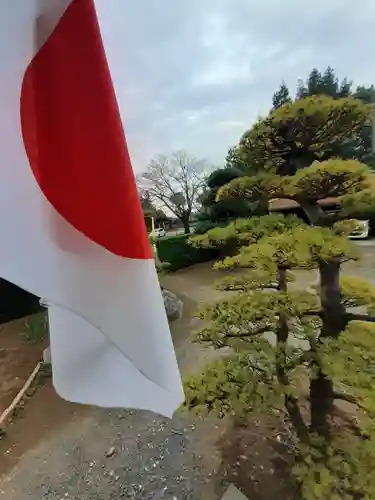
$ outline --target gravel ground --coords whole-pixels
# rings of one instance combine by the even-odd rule
[[[53,436],[39,438],[39,444],[30,446],[31,450],[24,454],[9,474],[0,478],[0,500],[113,500],[117,499],[158,500],[216,500],[222,497],[224,490],[216,473],[220,466],[220,456],[214,444],[223,428],[208,418],[199,422],[190,415],[176,415],[173,420],[160,418],[151,413],[138,411],[111,411],[100,409],[90,409],[85,416],[63,425],[59,424]],[[212,357],[211,351],[191,343],[190,336],[196,325],[192,316],[198,302],[213,298],[216,292],[212,290],[213,273],[211,264],[197,270],[199,282],[194,273],[183,273],[165,277],[167,288],[179,293],[183,290],[184,312],[182,319],[171,324],[181,370],[185,374],[196,370],[199,365]],[[55,397],[47,397],[45,402],[41,392],[38,408],[47,405],[46,412],[54,414]],[[40,427],[38,413],[30,425],[31,434],[34,425]],[[49,430],[53,424],[49,416],[47,426]],[[23,439],[29,438],[27,426]],[[31,407],[27,415],[31,417]],[[18,430],[13,429],[14,436]]]
[[[215,471],[220,461],[213,444],[218,427],[206,421],[195,422],[190,417],[178,416],[171,420],[158,418],[146,412],[111,412],[95,409],[90,416],[80,423],[67,426],[32,451],[27,453],[8,477],[3,478],[0,487],[0,498],[5,500],[108,500],[121,498],[143,500],[216,500],[222,493],[215,493]]]
[[[176,416],[172,421],[156,417],[148,412],[117,412],[95,409],[89,411],[88,416],[63,426],[51,437],[41,440],[40,444],[24,455],[10,474],[0,479],[0,500],[116,500],[120,499],[153,500],[219,500],[225,491],[221,481],[224,475],[220,467],[221,458],[215,445],[223,429],[210,420],[196,421],[190,416]],[[191,315],[197,302],[205,302],[218,296],[212,289],[212,271],[208,264],[162,278],[167,288],[177,293],[183,291],[185,306],[184,318],[172,325],[181,369],[184,373],[196,370],[198,365],[211,355],[209,350],[202,352],[199,346],[189,341],[189,336],[194,326]],[[347,273],[365,277],[375,283],[375,242],[371,242],[362,249],[362,262],[346,264],[345,269]],[[299,280],[302,284],[311,282],[314,277],[312,273],[300,273]],[[245,463],[245,478],[248,483],[248,465]],[[232,479],[238,476],[236,470]],[[31,424],[30,433],[34,430]]]

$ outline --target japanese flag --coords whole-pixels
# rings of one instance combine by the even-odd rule
[[[145,408],[170,417],[183,400],[183,391],[161,293],[136,188],[110,70],[106,57],[93,0],[2,0],[0,7],[0,226],[3,234],[0,249],[0,276],[45,299],[49,309],[53,380],[57,392],[66,400],[108,407]],[[115,81],[115,88],[125,82]]]

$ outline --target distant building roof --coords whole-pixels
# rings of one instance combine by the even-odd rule
[[[295,209],[301,207],[296,201],[289,199],[277,198],[269,201],[269,211],[281,211]],[[323,206],[338,205],[340,201],[336,198],[330,197],[318,201],[318,205]]]

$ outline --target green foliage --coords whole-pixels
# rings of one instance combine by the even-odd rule
[[[270,289],[272,288],[277,289],[278,285],[276,274],[271,272],[268,270],[257,269],[250,272],[225,277],[217,283],[217,289],[225,291],[238,291],[247,292],[259,289]],[[295,281],[295,276],[291,273],[287,272],[286,277],[287,284],[288,283]]]
[[[338,235],[347,236],[349,235],[358,228],[358,220],[356,219],[345,219],[337,221],[333,224],[332,229],[334,233]]]
[[[370,312],[375,311],[375,287],[370,283],[367,280],[352,276],[344,275],[340,277],[340,287],[342,302],[347,307],[366,307]]]
[[[216,197],[216,201],[231,200],[239,198],[253,201],[254,202],[258,202],[264,200],[268,201],[269,199],[277,196],[281,190],[281,179],[277,179],[275,176],[268,174],[260,174],[256,176],[246,176],[233,180],[218,190]]]
[[[343,262],[358,258],[358,251],[354,244],[345,237],[334,234],[332,230],[325,228],[306,227],[302,226],[287,230],[281,233],[260,239],[258,243],[242,248],[236,256],[227,258],[215,265],[220,269],[253,268],[273,269],[277,266],[287,269],[296,268],[311,268],[316,266],[320,260],[327,261],[334,259]]]
[[[53,375],[52,370],[52,364],[50,363],[44,363],[41,368],[36,377],[33,385],[36,386],[35,388],[43,386],[51,379]]]
[[[255,243],[262,237],[271,233],[281,233],[287,229],[299,226],[303,224],[301,220],[292,215],[270,214],[270,215],[259,217],[253,217],[246,219],[238,219],[223,227],[218,227],[210,230],[202,235],[191,237],[191,244],[199,248],[222,248],[224,247],[237,248],[250,243]]]
[[[252,205],[242,199],[218,201],[216,199],[217,193],[220,187],[237,178],[243,175],[239,170],[230,168],[221,168],[223,169],[218,169],[211,173],[206,182],[207,187],[201,198],[204,213],[207,220],[218,222],[239,217],[244,217],[250,215],[253,209]]]
[[[194,230],[194,234],[196,235],[200,235],[204,234],[208,231],[215,228],[218,224],[209,220],[201,220],[195,225]]]
[[[286,104],[291,102],[292,100],[290,96],[289,90],[285,83],[286,82],[282,82],[279,89],[273,94],[272,101],[273,109],[275,109]]]
[[[257,290],[246,293],[236,294],[229,299],[223,300],[212,306],[205,307],[200,314],[200,318],[205,321],[209,321],[209,325],[202,328],[197,334],[197,339],[201,342],[208,343],[216,348],[227,347],[246,349],[250,338],[266,332],[275,332],[278,326],[278,319],[281,314],[288,318],[298,318],[304,316],[307,312],[316,311],[319,307],[319,300],[316,294],[305,291],[292,291],[281,293],[275,290],[268,291]]]
[[[375,382],[375,357],[374,353],[375,337],[375,324],[357,321],[352,321],[337,339],[325,339],[319,346],[318,354],[325,373],[333,380],[338,397],[359,406],[365,412],[358,418],[358,432],[353,434],[350,428],[342,428],[332,436],[330,442],[319,439],[312,440],[310,446],[301,446],[299,460],[293,471],[301,487],[303,498],[307,500],[336,499],[346,498],[355,500],[360,498],[375,499],[375,483],[368,471],[373,470],[375,463],[375,431],[373,418],[375,413],[375,398],[373,389]],[[355,305],[350,301],[355,289],[368,289],[363,280],[345,279],[343,291],[349,291],[349,305]],[[351,282],[354,290],[349,290]],[[368,295],[375,293],[373,288]]]
[[[274,400],[274,405],[281,404],[281,400],[277,400],[275,390],[273,369],[275,357],[275,352],[266,341],[259,340],[254,342],[251,353],[238,353],[223,357],[211,363],[204,373],[190,378],[185,381],[185,406],[200,414],[214,413],[222,417],[226,415],[246,415],[263,404],[269,406],[270,400]]]
[[[349,215],[361,218],[366,218],[373,215],[375,212],[375,184],[373,179],[371,179],[372,186],[369,188],[354,194],[349,194],[342,196],[341,200],[341,210],[340,212],[343,217]]]
[[[156,241],[159,259],[163,263],[169,263],[168,269],[171,271],[175,271],[179,269],[196,263],[208,261],[214,259],[218,256],[218,252],[213,249],[197,248],[189,244],[189,235],[179,235],[162,238]]]
[[[42,312],[28,317],[25,321],[24,325],[26,330],[25,335],[26,338],[30,343],[35,344],[42,342],[46,338],[48,334],[48,316],[47,312]]]
[[[370,103],[375,103],[375,89],[374,85],[371,85],[367,87],[365,86],[358,86],[355,91],[354,96],[355,98],[360,100],[365,103],[372,104]]]
[[[222,223],[227,222],[235,218],[242,217],[251,216],[252,213],[256,211],[256,207],[254,207],[249,203],[245,200],[227,200],[218,202],[214,200],[210,206],[206,208],[206,217],[210,220],[216,223]]]
[[[231,166],[245,171],[245,165],[252,165],[250,171],[255,173],[264,172],[275,172],[282,175],[292,175],[301,168],[309,166],[315,161],[323,161],[331,158],[354,159],[362,160],[364,155],[369,153],[363,149],[363,130],[369,124],[370,111],[369,107],[358,100],[350,98],[340,99],[334,99],[322,95],[309,97],[285,105],[271,112],[267,117],[256,122],[252,128],[243,134],[238,145],[231,149],[226,160]]]
[[[206,182],[207,186],[211,189],[218,188],[226,184],[232,180],[239,177],[243,174],[238,170],[230,168],[221,168],[212,172],[208,177]]]
[[[217,191],[217,200],[224,200],[240,198],[252,201],[267,200],[278,197],[293,198],[304,201],[312,202],[324,198],[346,196],[349,201],[349,196],[366,190],[370,191],[374,184],[370,168],[356,160],[348,160],[332,159],[321,162],[315,162],[312,166],[297,171],[294,175],[281,178],[270,174],[265,174],[249,177],[245,176],[231,181]]]
[[[315,68],[310,73],[305,81],[300,80],[297,87],[296,98],[298,99],[302,99],[308,96],[319,95],[325,95],[336,99],[353,96],[355,98],[360,100],[365,103],[369,104],[375,102],[375,89],[374,85],[366,86],[361,85],[357,86],[354,92],[352,90],[352,82],[346,78],[345,78],[340,81],[331,67],[327,67],[324,73]],[[289,95],[290,93],[287,87],[281,94]],[[278,94],[277,91],[274,96]]]
[[[375,414],[375,397],[373,388],[375,383],[375,356],[374,352],[375,338],[375,324],[359,321],[351,321],[346,328],[337,339],[331,339],[324,341],[319,350],[320,359],[326,373],[334,382],[336,386],[348,396],[348,399],[354,398],[362,408],[366,409],[370,413]]]
[[[304,82],[300,82],[297,89],[297,99],[302,99],[308,96],[319,95],[324,95],[336,98],[349,97],[351,90],[351,82],[344,78],[340,83],[331,67],[328,67],[323,74],[317,69],[315,68],[311,71],[305,83]]]
[[[323,73],[315,68],[310,73],[308,77],[304,82],[300,80],[298,84],[296,96],[297,100],[303,99],[309,96],[325,96],[337,99],[353,97],[365,104],[370,104],[375,102],[375,89],[374,85],[366,86],[358,86],[354,92],[352,90],[352,82],[345,78],[340,82],[332,68],[328,67]],[[357,145],[355,149],[353,143],[347,140],[341,145],[341,152],[336,155],[342,157],[359,159],[373,168],[375,167],[375,159],[372,151],[371,142],[372,138],[371,127],[364,126],[361,133],[356,139]],[[273,108],[279,107],[278,103],[285,104],[288,100],[283,101],[283,96],[289,96],[289,89],[282,86],[279,91],[274,94],[273,103],[276,95],[276,104]],[[346,151],[344,156],[342,151]],[[236,165],[235,161],[231,164]]]
[[[375,462],[375,447],[372,441],[358,439],[347,431],[335,435],[329,445],[324,441],[315,439],[310,446],[301,446],[297,462],[293,469],[294,475],[301,488],[301,495],[304,500],[352,500],[363,499],[370,500],[375,498],[375,485],[372,475],[369,471],[373,470]]]
[[[365,165],[355,160],[341,160],[330,160],[322,162],[318,162],[308,168],[300,170],[291,178],[292,190],[297,198],[313,201],[328,197],[338,197],[355,193],[370,188],[372,184],[371,173],[370,169]]]
[[[216,197],[221,200],[241,198],[254,202],[260,201],[268,205],[269,200],[275,198],[289,198],[298,201],[304,210],[308,207],[314,206],[317,201],[323,198],[333,197],[338,199],[341,205],[336,216],[329,216],[331,225],[338,218],[348,217],[369,218],[375,213],[375,183],[373,174],[368,166],[355,160],[346,160],[332,159],[322,162],[316,162],[308,168],[299,170],[292,176],[277,176],[269,174],[263,174],[251,177],[245,176],[231,181],[226,185],[219,189]],[[336,227],[335,231],[344,234],[349,234],[350,224],[354,230],[354,222],[340,222]],[[316,214],[327,221],[327,217],[321,209],[315,206]],[[315,219],[314,224],[319,223],[319,219]]]

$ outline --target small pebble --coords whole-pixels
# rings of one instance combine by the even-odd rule
[[[116,453],[116,449],[115,447],[111,447],[107,453],[106,452],[106,457],[109,458],[111,458]]]

